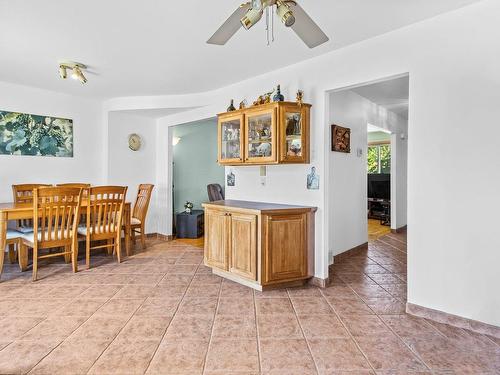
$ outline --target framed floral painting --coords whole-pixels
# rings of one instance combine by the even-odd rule
[[[0,111],[0,154],[9,155],[22,155],[41,156],[64,157],[73,157],[73,121],[68,119],[6,111]]]

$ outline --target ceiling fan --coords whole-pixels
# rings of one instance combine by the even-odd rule
[[[273,7],[276,6],[276,14],[286,27],[290,27],[309,48],[314,48],[328,41],[328,37],[295,0],[253,0],[241,5],[223,24],[206,43],[210,44],[223,45],[243,26],[247,30],[260,21],[265,11],[274,11]]]

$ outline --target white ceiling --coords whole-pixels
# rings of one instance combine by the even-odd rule
[[[399,115],[408,120],[409,96],[409,77],[403,77],[394,79],[357,87],[351,90],[371,101],[385,108],[390,111]]]
[[[0,0],[1,29],[0,36],[0,80],[90,97],[181,94],[208,91],[336,49],[472,3],[477,0],[302,0],[301,5],[330,37],[331,41],[313,50],[308,49],[291,30],[276,22],[276,42],[267,48],[263,22],[248,31],[240,30],[224,48],[204,43],[242,1],[238,0],[203,1],[199,0],[95,0],[64,2],[60,0]],[[78,61],[90,65],[89,82],[84,86],[73,80],[64,81],[59,78],[57,62],[63,59]]]

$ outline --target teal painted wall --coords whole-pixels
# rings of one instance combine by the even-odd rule
[[[214,119],[201,122],[184,124],[173,127],[173,136],[181,138],[180,142],[173,147],[173,158],[174,164],[173,173],[174,195],[174,208],[175,212],[180,212],[184,211],[184,202],[189,201],[194,202],[194,209],[201,209],[201,203],[208,201],[207,190],[206,186],[211,183],[219,183],[223,188],[225,185],[225,169],[216,162],[217,158],[217,121]]]
[[[383,132],[369,132],[368,135],[368,142],[378,142],[389,141],[390,143],[391,136],[390,134]]]

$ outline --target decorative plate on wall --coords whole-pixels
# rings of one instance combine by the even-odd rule
[[[130,134],[128,139],[129,147],[132,151],[138,151],[141,147],[142,142],[141,138],[138,134],[132,133],[134,134]]]

